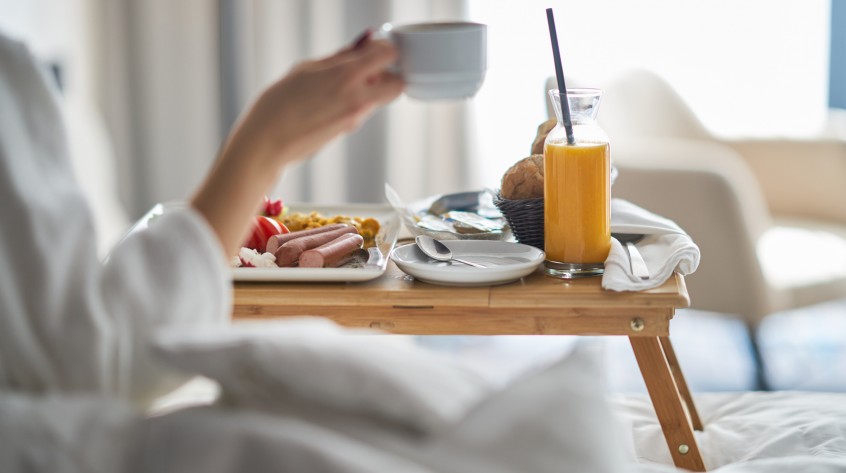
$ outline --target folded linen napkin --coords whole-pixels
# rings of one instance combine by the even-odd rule
[[[650,276],[649,280],[642,280],[632,274],[628,251],[624,245],[612,237],[610,253],[605,263],[605,269],[602,281],[603,288],[615,291],[637,291],[650,289],[662,285],[676,270],[683,275],[691,274],[697,269],[700,258],[700,250],[690,237],[675,222],[650,212],[623,199],[611,199],[611,233],[630,233],[647,235],[636,246],[641,254],[649,270]]]

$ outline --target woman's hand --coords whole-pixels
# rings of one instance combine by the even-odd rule
[[[234,255],[250,229],[249,225],[262,197],[278,178],[284,165],[306,158],[340,134],[353,130],[376,108],[394,99],[402,92],[405,83],[386,70],[396,58],[396,50],[387,41],[370,41],[367,32],[358,42],[327,58],[304,62],[293,68],[287,75],[264,91],[239,122],[226,141],[212,170],[193,198],[191,203],[207,220],[217,234],[227,255]]]
[[[307,157],[340,134],[355,129],[376,107],[394,99],[401,93],[404,85],[401,79],[385,70],[396,58],[395,48],[387,41],[368,41],[359,47],[350,47],[328,58],[300,63],[286,76],[265,90],[238,126],[231,138],[231,143],[240,143],[247,140],[261,142],[270,161],[284,164]]]

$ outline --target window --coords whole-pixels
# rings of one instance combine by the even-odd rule
[[[470,0],[470,19],[489,24],[489,69],[484,86],[474,100],[479,138],[479,157],[486,184],[495,182],[512,162],[527,155],[537,125],[547,117],[542,92],[545,78],[555,75],[544,8],[554,8],[565,73],[571,81],[585,86],[600,85],[626,69],[643,68],[657,72],[671,82],[711,132],[727,137],[788,135],[793,136],[811,135],[823,128],[827,116],[830,1],[819,0],[792,2],[785,0],[712,1],[642,0],[633,3],[621,0],[549,1]]]

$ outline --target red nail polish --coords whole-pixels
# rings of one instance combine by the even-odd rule
[[[372,35],[372,28],[367,28],[357,37],[353,44],[352,48],[353,50],[358,49],[365,45]]]

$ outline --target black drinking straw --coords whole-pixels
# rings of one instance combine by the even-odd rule
[[[559,98],[567,139],[567,143],[571,145],[575,144],[575,141],[570,113],[563,70],[554,18],[552,8],[546,8],[550,38],[553,52],[557,81],[559,92]]]

